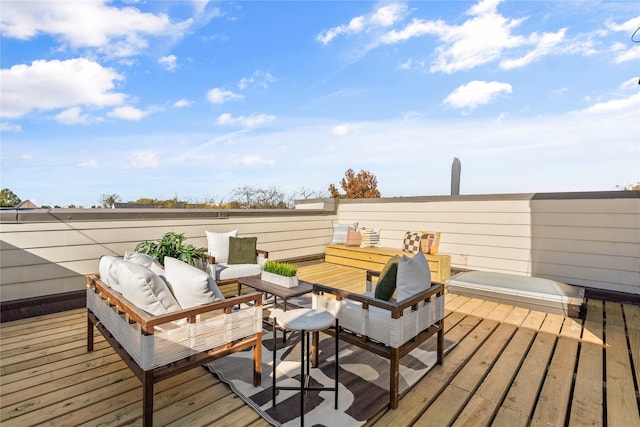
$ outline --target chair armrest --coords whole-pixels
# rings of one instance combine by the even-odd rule
[[[381,273],[381,272],[374,271],[370,270],[366,270],[366,292],[374,292],[373,281],[372,282],[373,277],[375,277],[379,278]]]
[[[418,303],[430,299],[434,296],[440,296],[444,295],[444,284],[437,282],[432,282],[431,287],[417,294],[410,298],[400,302],[394,300],[390,301],[386,301],[355,293],[319,284],[314,284],[313,289],[313,294],[322,294],[327,293],[335,296],[337,300],[348,299],[362,303],[364,308],[368,308],[369,305],[381,308],[389,311],[392,318],[400,318],[403,314],[404,310],[410,307],[417,306]]]

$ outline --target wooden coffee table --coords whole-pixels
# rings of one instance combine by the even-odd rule
[[[287,299],[304,295],[313,291],[313,284],[305,281],[299,281],[299,285],[292,288],[288,288],[261,280],[260,276],[249,276],[249,277],[238,278],[238,295],[241,294],[242,285],[250,287],[263,293],[263,295],[270,294],[274,295],[274,306],[277,306],[277,298],[283,299],[283,310],[287,311]]]

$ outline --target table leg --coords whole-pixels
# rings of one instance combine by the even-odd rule
[[[339,359],[338,355],[339,349],[339,322],[336,317],[335,326],[336,327],[335,334],[335,409],[338,409],[338,392],[339,382],[338,378],[339,368]]]
[[[276,402],[276,354],[277,338],[276,317],[273,320],[273,347],[272,351],[273,355],[272,376],[272,403],[275,408]]]
[[[301,335],[300,339],[301,343],[301,367],[300,390],[300,416],[301,424],[300,422],[301,427],[305,426],[304,425],[304,396],[305,392],[304,387],[306,380],[304,369],[305,364],[304,361],[304,356],[306,352],[305,349],[305,330],[300,330]]]

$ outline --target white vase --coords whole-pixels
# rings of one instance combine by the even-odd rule
[[[261,280],[284,287],[288,288],[292,288],[298,286],[298,276],[288,277],[284,276],[264,271],[262,271],[261,276]]]

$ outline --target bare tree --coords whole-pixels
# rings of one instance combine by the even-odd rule
[[[273,186],[264,188],[247,185],[234,188],[232,192],[232,200],[228,204],[230,208],[259,209],[288,208],[286,200],[285,194],[276,187]]]

